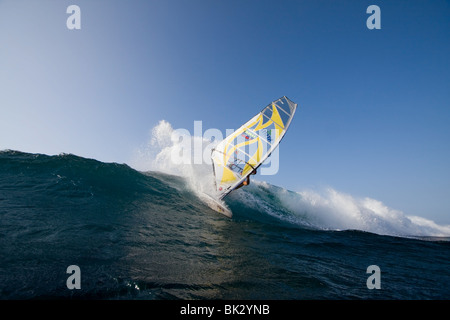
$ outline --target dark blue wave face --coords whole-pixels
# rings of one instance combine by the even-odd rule
[[[0,155],[0,299],[80,298],[85,299],[237,299],[449,299],[450,242],[434,241],[385,236],[359,231],[325,231],[290,219],[292,214],[273,187],[261,188],[257,186],[231,194],[226,200],[234,215],[232,219],[219,214],[200,201],[184,178],[155,172],[142,173],[122,164],[104,163],[71,155],[45,156],[4,150]],[[381,289],[367,289],[367,267],[375,264],[381,269]],[[67,267],[75,264],[80,270],[80,289],[69,289]],[[255,197],[245,200],[246,191]],[[257,207],[250,201],[260,201]],[[277,209],[277,214],[267,214]]]

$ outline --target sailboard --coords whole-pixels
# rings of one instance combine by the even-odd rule
[[[205,193],[201,193],[200,196],[201,200],[205,203],[212,209],[230,218],[232,217],[232,213],[231,211],[222,200],[220,200],[216,199],[209,195]]]
[[[243,125],[228,136],[213,149],[211,153],[216,190],[219,200],[221,200],[234,190],[267,159],[279,144],[286,132],[292,120],[298,105],[283,95],[283,97],[277,100],[273,101],[262,110]]]

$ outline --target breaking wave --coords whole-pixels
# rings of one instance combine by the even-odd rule
[[[408,236],[427,236],[446,237],[450,236],[450,225],[441,225],[423,217],[407,215],[401,211],[388,207],[381,201],[367,197],[358,198],[331,188],[319,191],[313,190],[292,191],[272,185],[263,181],[255,181],[250,186],[236,191],[226,198],[226,202],[236,211],[254,210],[259,214],[266,214],[286,222],[306,227],[327,230],[357,230],[375,233],[383,235]],[[159,171],[185,178],[190,189],[197,194],[213,190],[213,177],[210,164],[204,161],[200,164],[195,164],[193,152],[183,150],[180,142],[184,139],[190,139],[191,145],[202,145],[202,154],[209,154],[213,144],[202,137],[186,136],[181,139],[175,135],[171,124],[164,120],[152,129],[151,138],[147,145],[137,150],[131,162],[131,166],[142,171]],[[183,160],[175,164],[172,160],[174,153]]]

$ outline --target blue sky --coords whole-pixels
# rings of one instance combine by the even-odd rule
[[[150,130],[161,120],[169,121],[174,128],[184,128],[193,132],[194,120],[203,120],[203,128],[237,128],[271,101],[285,95],[300,105],[297,114],[280,148],[280,168],[277,175],[257,178],[294,190],[331,187],[358,197],[371,197],[407,214],[427,217],[439,223],[450,223],[450,3],[446,1],[339,1],[261,0],[220,1],[216,0],[94,1],[25,1],[2,0],[0,7],[0,148],[50,154],[71,153],[104,161],[128,162],[136,149],[148,142]],[[66,8],[73,3],[81,8],[81,30],[68,30]],[[373,3],[381,8],[381,30],[368,30],[366,8]]]

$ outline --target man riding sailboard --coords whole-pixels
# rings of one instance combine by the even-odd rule
[[[231,216],[231,212],[221,200],[234,190],[250,185],[250,175],[256,174],[256,169],[269,157],[273,150],[277,147],[284,136],[289,126],[297,108],[297,104],[293,102],[285,96],[272,102],[252,118],[218,144],[211,152],[211,156],[216,189],[216,197],[215,203],[212,208],[228,216]]]

